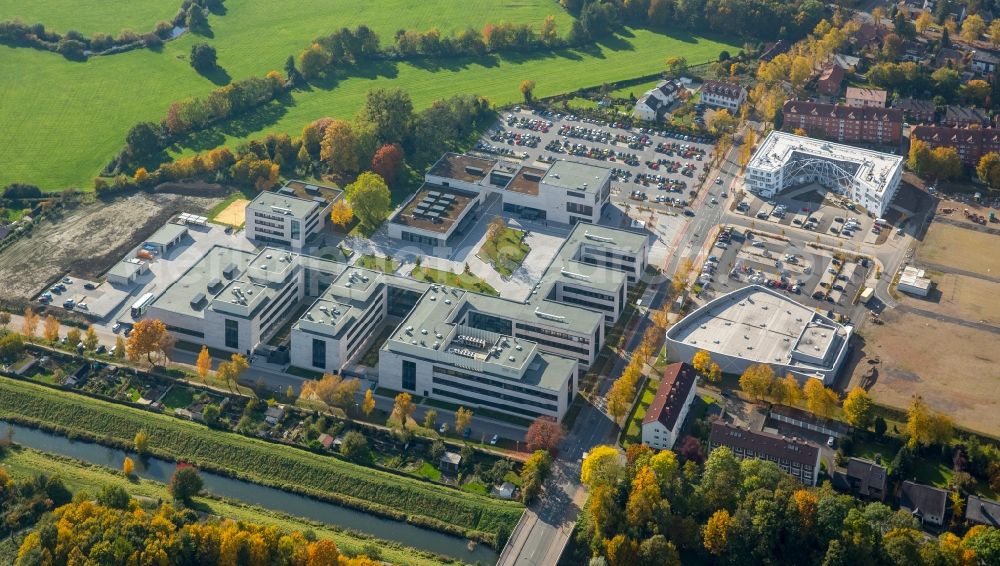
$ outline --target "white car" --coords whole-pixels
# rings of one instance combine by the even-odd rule
[[[112,329],[111,329],[113,333],[116,333],[120,330],[122,326],[120,322],[116,322],[112,327]]]

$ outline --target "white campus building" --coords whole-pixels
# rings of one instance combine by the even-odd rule
[[[597,223],[610,198],[611,172],[608,168],[570,161],[557,161],[547,167],[524,166],[510,161],[447,152],[426,172],[424,185],[397,210],[387,224],[389,236],[403,241],[427,245],[436,248],[453,248],[479,217],[484,200],[492,195],[500,196],[504,212],[521,215],[527,218],[573,225],[579,222]]]
[[[787,188],[814,182],[849,198],[877,216],[884,216],[900,183],[903,159],[899,156],[773,130],[760,145],[746,167],[745,180],[747,189],[764,198],[770,198]]]
[[[144,316],[162,320],[178,340],[205,345],[217,350],[271,356],[276,348],[267,344],[287,329],[289,338],[287,358],[293,366],[324,373],[342,373],[389,330],[388,338],[378,351],[378,381],[381,386],[472,407],[484,407],[527,418],[544,415],[562,419],[577,390],[577,379],[595,360],[605,339],[606,329],[621,317],[629,291],[647,267],[647,235],[580,222],[575,226],[526,301],[515,301],[423,282],[272,247],[249,251],[215,245],[155,298]]]
[[[322,230],[330,213],[333,203],[343,194],[338,189],[296,181],[290,181],[276,191],[262,191],[245,208],[245,232],[248,239],[257,243],[287,246],[294,250],[301,250],[310,236]]]
[[[706,350],[725,373],[741,374],[747,367],[756,364],[769,364],[778,376],[790,373],[801,381],[811,378],[821,379],[826,386],[833,383],[848,353],[848,343],[854,327],[842,325],[785,295],[762,286],[752,285],[723,295],[705,304],[668,329],[666,335],[667,354],[670,359],[691,360],[697,351]]]
[[[662,80],[653,88],[647,91],[636,101],[633,111],[633,116],[640,120],[654,122],[662,120],[667,111],[676,100],[684,87],[677,79]]]

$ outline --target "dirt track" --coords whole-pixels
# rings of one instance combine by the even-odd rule
[[[8,308],[23,308],[28,301],[48,284],[67,272],[83,278],[97,278],[133,247],[153,233],[173,215],[181,212],[204,213],[222,199],[168,194],[151,194],[140,193],[108,204],[101,202],[82,206],[66,213],[62,217],[44,221],[34,229],[30,237],[23,238],[0,253],[0,304]]]

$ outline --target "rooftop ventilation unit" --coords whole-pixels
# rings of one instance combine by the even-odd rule
[[[557,321],[561,321],[559,322],[565,321],[566,317],[552,314],[541,311],[536,306],[534,313],[538,316],[550,320]]]
[[[292,215],[292,211],[290,209],[282,207],[276,206],[272,206],[271,209],[275,212],[281,214],[288,215]]]
[[[560,273],[565,276],[568,277],[583,280],[589,280],[590,276],[574,272],[569,271],[564,268],[561,268]]]

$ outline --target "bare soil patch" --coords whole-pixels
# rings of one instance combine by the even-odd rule
[[[925,239],[918,252],[918,256],[921,260],[994,277],[1000,276],[1000,255],[987,252],[1000,245],[1000,238],[981,231],[959,227],[935,221],[929,229]]]
[[[250,201],[246,199],[237,199],[231,203],[216,216],[214,221],[221,224],[225,224],[236,227],[242,226],[245,222],[245,210]]]
[[[200,197],[165,194],[150,194],[140,193],[108,203],[100,202],[82,206],[57,218],[46,220],[34,229],[29,237],[23,238],[0,253],[0,303],[7,308],[20,309],[34,296],[50,283],[67,273],[94,281],[125,254],[154,232],[175,214],[186,212],[203,214],[221,199],[214,197]]]
[[[939,275],[932,273],[936,288],[929,298],[925,299],[903,295],[905,304],[921,309],[973,321],[1000,326],[1000,301],[996,298],[1000,290],[1000,285],[981,279],[949,273]]]
[[[904,409],[908,406],[912,395],[921,395],[931,406],[952,416],[958,425],[1000,437],[1000,373],[996,369],[1000,363],[1000,352],[996,348],[996,334],[929,319],[919,315],[887,310],[883,315],[885,325],[866,325],[864,352],[867,358],[856,365],[851,380],[851,386],[862,383],[874,368],[876,377],[870,391],[879,402]],[[869,365],[868,359],[880,359],[880,364]]]

